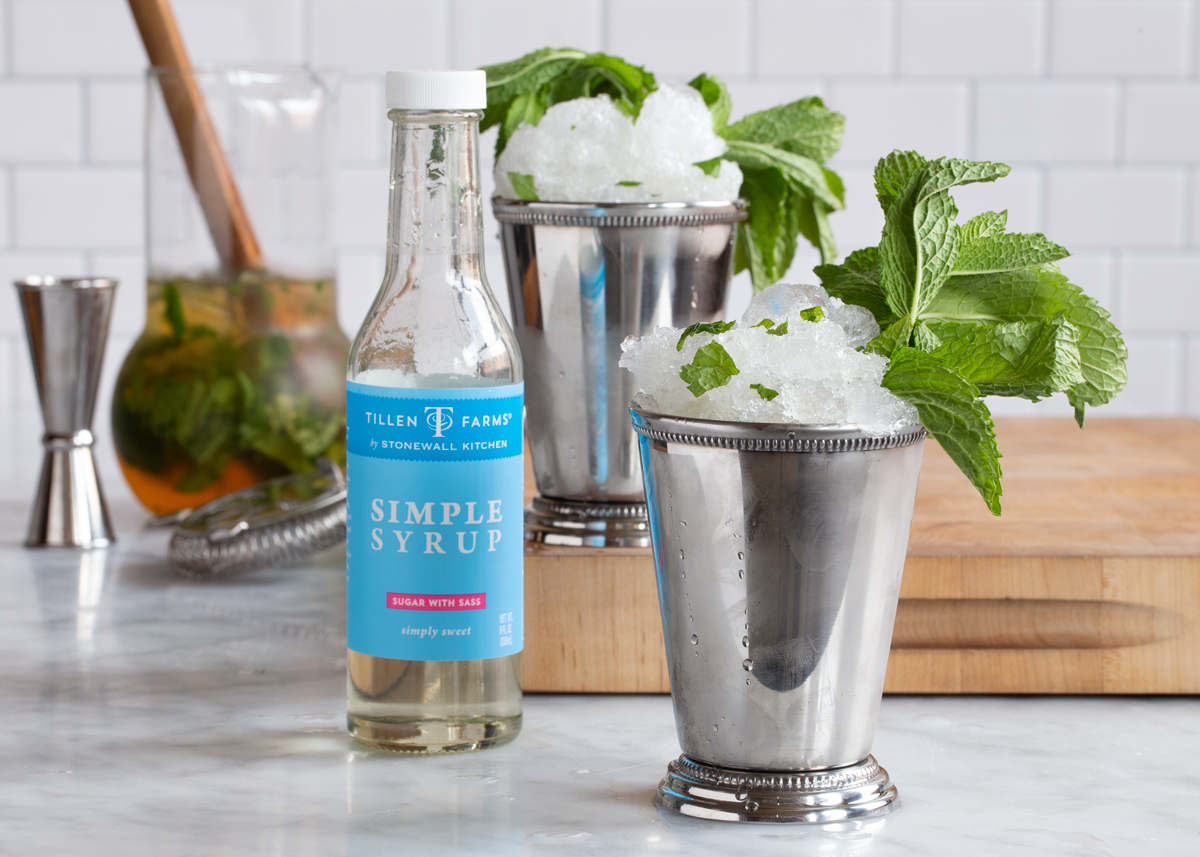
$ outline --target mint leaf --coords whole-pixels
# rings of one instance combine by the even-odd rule
[[[719,176],[722,158],[718,156],[709,160],[695,163],[692,165],[701,169],[707,175],[711,177],[715,177]]]
[[[654,75],[617,57],[601,53],[591,53],[581,58],[566,71],[548,84],[548,106],[582,97],[592,97],[607,94],[621,111],[636,119],[646,96],[657,88]]]
[[[824,170],[819,163],[808,157],[790,152],[775,146],[744,140],[733,139],[728,141],[728,149],[723,158],[735,161],[744,168],[765,169],[778,169],[790,180],[807,190],[813,197],[836,210],[844,206],[831,189]]]
[[[833,209],[817,200],[801,188],[794,186],[787,202],[787,222],[792,232],[801,234],[815,247],[819,250],[822,259],[831,259],[837,256],[836,244],[827,216]],[[789,267],[793,256],[789,255],[783,269]],[[832,180],[829,188],[837,194]],[[836,187],[842,188],[839,180]]]
[[[735,262],[735,270],[750,269],[755,291],[760,290],[777,281],[787,269],[779,268],[787,256],[786,202],[789,191],[788,182],[781,170],[773,169],[745,171],[740,193],[747,205],[748,219],[739,223]]]
[[[932,353],[976,385],[983,395],[1019,396],[1036,401],[1057,392],[1065,392],[1083,382],[1078,344],[1079,332],[1061,313],[1050,320],[1033,323],[1018,322],[987,327],[976,325],[960,325],[969,328],[952,336]]]
[[[636,187],[641,185],[642,183],[638,181],[624,180],[626,181],[620,181],[616,183],[618,186],[629,187]]]
[[[698,91],[702,96],[712,115],[714,131],[719,135],[723,134],[731,111],[731,99],[724,83],[718,78],[705,74],[701,74],[689,82],[688,86]]]
[[[942,344],[942,340],[923,320],[917,324],[913,330],[913,341],[916,347],[924,352],[932,352]]]
[[[585,51],[570,48],[556,49],[547,47],[530,53],[512,61],[483,67],[487,75],[487,95],[489,110],[497,103],[507,103],[519,94],[536,91],[539,87],[556,78],[565,70],[588,55]],[[486,129],[496,122],[481,123],[481,128]]]
[[[522,174],[510,171],[507,174],[519,199],[527,201],[537,201],[538,199],[534,184],[534,179],[532,175]]]
[[[896,150],[880,159],[873,171],[877,197],[886,216],[892,204],[912,178],[927,165],[928,161],[923,157],[914,151],[905,151]]]
[[[924,315],[942,336],[940,323],[965,322],[989,325],[1016,322],[1037,322],[1052,318],[1059,313],[1080,331],[1078,346],[1083,381],[1067,391],[1069,399],[1077,410],[1077,420],[1081,416],[1083,406],[1104,404],[1120,393],[1127,383],[1126,365],[1127,349],[1108,312],[1054,268],[1042,267],[995,274],[951,277]]]
[[[709,323],[695,323],[686,328],[682,333],[677,343],[677,351],[681,351],[686,340],[690,336],[700,333],[706,333],[715,335],[723,333],[729,330],[735,326],[736,321],[718,321]]]
[[[646,96],[657,88],[654,75],[617,57],[569,48],[542,48],[513,61],[484,67],[487,77],[487,106],[479,128],[486,130],[494,125],[501,125],[495,154],[498,159],[512,133],[524,122],[536,125],[548,107],[564,101],[606,94],[625,114],[636,117]]]
[[[769,319],[764,319],[752,327],[764,327],[768,329],[773,328],[775,324],[773,320]]]
[[[788,331],[788,321],[785,320],[784,322],[776,326],[767,329],[767,335],[781,336],[786,335]]]
[[[815,323],[819,322],[825,318],[825,314],[823,308],[819,306],[814,306],[801,311],[799,314],[802,319],[808,322]],[[784,326],[786,327],[786,321]]]
[[[882,354],[889,357],[896,349],[907,345],[913,332],[913,326],[911,320],[906,317],[894,321],[882,329],[880,334],[865,346],[866,351]]]
[[[953,270],[959,248],[958,227],[954,224],[957,208],[947,192],[950,187],[970,183],[994,180],[1009,173],[1007,165],[942,158],[917,167],[919,156],[904,157],[910,153],[893,153],[892,162],[885,158],[877,169],[877,184],[887,190],[880,190],[881,201],[890,195],[901,175],[907,170],[908,178],[886,205],[886,218],[880,243],[881,283],[888,305],[897,316],[908,316],[914,324]]]
[[[771,401],[779,395],[778,391],[769,388],[759,383],[754,383],[749,385],[751,389],[755,389],[763,400]]]
[[[1007,216],[1007,211],[1000,212],[985,212],[978,215],[961,226],[960,231],[961,240],[965,244],[981,239],[1002,234],[1006,228]]]
[[[923,425],[976,487],[994,515],[1000,515],[1001,480],[1000,453],[996,444],[993,424],[987,406],[979,399],[980,391],[968,380],[934,356],[913,348],[896,349],[881,384],[895,395],[916,407]]]
[[[819,97],[810,97],[804,99],[751,114],[719,132],[729,140],[739,140],[782,147],[786,150],[818,162],[828,160],[842,145],[845,117],[827,109]]]
[[[1041,234],[1026,234],[1009,233],[975,237],[961,242],[960,249],[951,276],[996,273],[1035,266],[1057,261],[1069,255],[1066,249],[1049,241]]]
[[[740,373],[732,358],[719,343],[712,342],[699,348],[692,362],[681,367],[679,374],[693,396],[698,397],[709,390],[727,385],[731,377]]]

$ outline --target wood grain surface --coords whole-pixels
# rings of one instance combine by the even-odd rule
[[[885,691],[907,693],[1200,693],[1200,423],[1189,420],[1091,419],[1083,432],[1067,419],[997,419],[1005,476],[1004,516],[992,517],[977,494],[934,442],[926,445]],[[643,549],[601,550],[529,546],[526,557],[526,617],[525,684],[527,691],[669,692],[651,552]]]

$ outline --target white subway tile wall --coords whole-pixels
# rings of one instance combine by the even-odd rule
[[[1129,392],[1095,415],[1200,415],[1200,41],[1200,0],[174,0],[185,40],[197,64],[307,63],[341,70],[335,234],[339,250],[339,309],[343,326],[352,334],[372,300],[382,274],[386,214],[388,135],[381,74],[391,68],[464,68],[507,59],[544,44],[618,53],[671,81],[684,82],[703,70],[722,75],[731,86],[735,116],[815,93],[848,116],[845,145],[834,161],[847,184],[848,210],[831,218],[843,251],[877,242],[881,220],[870,177],[875,159],[894,148],[1005,161],[1014,171],[1001,183],[956,192],[963,215],[1007,207],[1012,228],[1043,231],[1075,252],[1062,268],[1110,310],[1126,333],[1131,352]],[[112,275],[122,279],[105,369],[106,387],[143,322],[142,134],[145,56],[124,0],[0,0],[0,282],[36,273]],[[29,407],[36,401],[20,319],[12,303],[0,317],[0,410]],[[487,268],[502,305],[507,303],[495,221],[487,214]],[[994,401],[999,414],[1065,414],[1065,402]],[[812,280],[813,252],[801,251],[788,277]],[[744,275],[734,285],[730,314],[739,314],[750,294]],[[109,490],[120,490],[110,449],[100,455]],[[98,435],[107,438],[107,394],[96,411]],[[487,164],[495,134],[484,137]]]

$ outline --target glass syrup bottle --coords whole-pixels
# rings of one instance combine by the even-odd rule
[[[486,101],[486,75],[482,71],[388,73],[388,114],[393,123],[387,266],[384,281],[350,351],[347,378],[347,562],[348,728],[357,741],[387,749],[429,754],[477,749],[504,744],[517,736],[522,723],[521,652],[523,645],[523,386],[520,350],[484,277],[478,127]]]

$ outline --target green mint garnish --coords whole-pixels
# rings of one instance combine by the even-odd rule
[[[986,212],[960,226],[954,222],[958,211],[948,192],[954,186],[995,180],[1009,174],[1007,165],[942,158],[930,161],[914,152],[895,152],[880,160],[875,171],[876,192],[886,216],[879,246],[851,253],[842,265],[822,265],[815,269],[828,293],[872,311],[882,331],[865,349],[891,358],[882,385],[917,408],[922,423],[975,485],[994,514],[1000,512],[1001,470],[989,410],[979,397],[990,395],[1018,396],[1034,400],[1065,392],[1082,427],[1086,405],[1106,404],[1125,388],[1127,348],[1107,312],[1067,279],[1055,265],[1068,251],[1039,234],[1006,233],[1006,212]]]
[[[522,174],[510,171],[507,174],[519,199],[526,201],[538,201],[539,198],[536,192],[534,184],[534,179],[532,175]]]
[[[727,385],[731,377],[740,373],[733,360],[727,352],[719,343],[712,342],[699,348],[692,362],[680,368],[680,377],[687,385],[690,392],[697,397],[712,389]]]
[[[826,317],[822,307],[818,306],[814,306],[800,312],[800,317],[806,321],[814,323],[821,321]]]
[[[778,391],[766,387],[759,383],[750,384],[750,388],[756,390],[762,399],[770,401],[779,395]]]
[[[749,115],[730,125],[731,101],[727,87],[717,78],[703,73],[688,84],[701,94],[710,111],[715,133],[727,141],[727,153],[696,165],[709,176],[719,176],[722,159],[738,163],[744,178],[738,196],[748,202],[748,219],[739,224],[735,258],[735,273],[749,268],[755,292],[777,281],[790,268],[800,235],[818,249],[824,262],[830,262],[837,254],[827,215],[845,206],[842,179],[823,165],[841,146],[845,117],[827,109],[819,98],[811,97]],[[658,88],[655,75],[618,57],[575,49],[546,47],[509,62],[487,66],[487,106],[479,128],[499,127],[495,153],[498,160],[512,134],[524,123],[537,125],[549,106],[579,98],[607,95],[623,113],[636,120],[646,97]]]
[[[641,182],[635,181],[631,181],[628,180],[624,181],[620,181],[616,183],[618,186],[627,187],[636,187],[641,185]]]
[[[495,154],[498,159],[511,136],[524,121],[536,126],[547,109],[555,104],[580,98],[607,95],[622,112],[636,119],[646,96],[658,87],[654,75],[615,56],[569,48],[557,49],[546,47],[512,61],[484,67],[487,77],[487,107],[480,125],[481,131],[499,125]]]
[[[768,329],[768,330],[774,327],[774,322],[770,319],[764,319],[757,324],[753,327],[764,327]]]
[[[782,336],[788,332],[788,321],[785,320],[783,323],[768,329],[767,332],[769,335]]]
[[[698,323],[691,325],[684,330],[677,343],[677,351],[681,351],[685,340],[690,336],[699,333],[707,333],[715,335],[723,333],[734,327],[736,323],[735,321],[719,321],[710,323]]]

